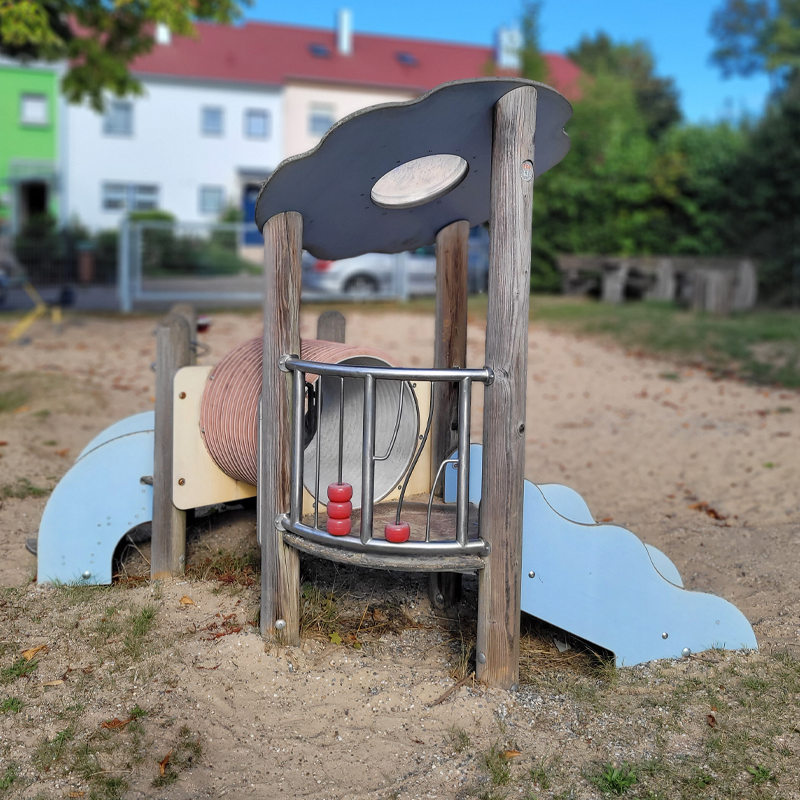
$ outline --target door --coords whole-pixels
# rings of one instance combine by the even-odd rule
[[[243,218],[246,226],[244,234],[244,246],[259,246],[263,245],[263,238],[261,233],[257,228],[254,222],[256,203],[260,189],[260,185],[251,183],[244,185],[242,206],[243,210]]]

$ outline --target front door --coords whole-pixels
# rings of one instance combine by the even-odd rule
[[[247,183],[244,187],[242,205],[244,221],[246,225],[244,235],[244,245],[257,246],[263,245],[263,238],[261,233],[254,224],[256,203],[260,189],[260,184]]]

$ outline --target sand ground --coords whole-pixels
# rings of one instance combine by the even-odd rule
[[[54,737],[80,694],[84,710],[74,723],[74,737],[90,737],[100,724],[137,704],[146,711],[147,757],[126,767],[124,797],[452,797],[481,792],[480,752],[501,741],[516,742],[526,764],[562,751],[574,761],[631,759],[647,745],[591,719],[570,703],[559,710],[558,692],[540,696],[466,686],[432,709],[427,705],[448,688],[461,643],[452,624],[438,626],[421,577],[332,571],[305,558],[304,574],[327,588],[346,587],[348,605],[379,616],[399,607],[411,625],[395,635],[366,637],[362,650],[310,637],[297,649],[266,645],[250,625],[258,604],[257,586],[222,590],[206,582],[177,581],[76,598],[30,584],[36,561],[23,547],[26,537],[35,536],[47,496],[7,497],[0,508],[0,587],[25,587],[6,600],[3,667],[25,647],[46,643],[35,682],[13,684],[28,705],[20,714],[0,716],[0,753],[7,763],[19,764],[20,775],[9,791],[28,797],[90,796],[92,780],[61,769],[43,770],[28,752],[43,737]],[[596,340],[555,333],[533,323],[529,338],[526,477],[538,483],[565,483],[583,495],[597,520],[613,520],[670,555],[688,588],[714,592],[737,604],[754,626],[762,650],[800,651],[800,393],[715,379],[702,370],[642,356]],[[154,407],[155,317],[70,319],[60,334],[40,322],[26,346],[0,346],[0,391],[25,390],[19,408],[0,414],[0,486],[18,487],[20,477],[37,487],[52,488],[90,437],[121,417]],[[423,314],[351,312],[348,316],[347,341],[384,349],[399,364],[428,367],[432,361],[433,319]],[[239,511],[196,522],[189,557],[198,562],[220,548],[242,553],[255,549],[253,514]],[[157,639],[140,663],[111,636],[97,640],[106,605],[129,617],[149,603],[158,607]],[[258,314],[218,314],[202,340],[211,350],[198,362],[211,364],[262,328]],[[180,780],[160,788],[151,786],[160,769],[152,753],[185,752],[192,736],[203,742],[203,755],[182,769]],[[470,321],[468,364],[482,366],[484,328],[481,320]],[[474,612],[475,587],[468,582],[458,615],[468,631]],[[599,795],[575,770],[565,774],[575,798]],[[475,391],[472,439],[480,439],[481,389]],[[458,750],[452,739],[454,730],[469,731],[471,751]],[[687,721],[684,736],[698,743],[705,732]],[[315,315],[304,314],[302,336],[314,336]],[[528,788],[522,783],[502,792],[521,797]],[[783,782],[781,798],[799,796]],[[35,615],[37,604],[49,610],[43,618]],[[63,674],[64,685],[45,685]],[[74,622],[75,634],[58,633]],[[0,323],[0,341],[10,325]]]

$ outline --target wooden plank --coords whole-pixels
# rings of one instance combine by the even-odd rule
[[[477,652],[477,678],[487,684],[507,689],[518,683],[519,664],[520,595],[526,404],[527,355],[533,187],[534,137],[536,124],[537,90],[525,86],[505,95],[495,106],[492,164],[489,275],[485,363],[494,371],[494,382],[485,389],[484,401],[482,497],[480,515],[480,534],[493,548],[479,577]]]
[[[182,316],[186,319],[189,326],[191,347],[190,358],[190,366],[196,365],[197,316],[194,306],[188,303],[179,303],[173,305],[170,309],[170,313]]]
[[[155,425],[154,440],[153,511],[151,565],[151,579],[159,579],[183,573],[185,564],[185,542],[186,522],[185,513],[174,506],[172,500],[173,459],[173,382],[177,370],[189,365],[191,360],[190,329],[186,318],[177,314],[170,314],[158,324],[157,333]]]
[[[317,340],[341,343],[345,343],[345,330],[346,324],[345,317],[338,310],[327,310],[320,315],[317,322]]]
[[[466,368],[468,249],[469,223],[465,219],[448,225],[438,233],[436,243],[436,300],[434,368]],[[435,477],[440,464],[456,449],[458,442],[458,384],[438,382],[433,384],[434,408],[431,435],[431,483]],[[429,581],[429,598],[435,607],[449,607],[458,603],[461,595],[461,576],[453,573],[433,573]],[[443,481],[435,490],[436,497],[441,497],[443,493]]]
[[[297,551],[284,543],[282,532],[275,527],[276,518],[290,509],[290,477],[291,375],[280,370],[278,362],[282,354],[300,354],[299,315],[303,219],[297,211],[276,214],[264,224],[265,305],[264,310],[264,346],[258,493],[258,523],[262,553],[261,606],[260,626],[263,634],[278,632],[281,642],[291,645],[299,645],[299,556]],[[275,624],[280,619],[286,626],[276,630]]]
[[[448,574],[472,573],[484,569],[484,560],[479,556],[466,554],[450,556],[397,556],[358,552],[328,546],[307,540],[300,536],[287,531],[283,533],[284,540],[293,548],[333,562],[363,567],[412,572],[448,571]]]

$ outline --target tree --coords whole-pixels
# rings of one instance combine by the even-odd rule
[[[717,41],[717,46],[712,55],[712,59],[721,69],[725,77],[736,74],[747,76],[759,71],[767,71],[773,80],[777,91],[781,91],[800,74],[800,0],[725,0],[724,5],[713,14],[709,31]]]
[[[237,17],[241,4],[247,4],[250,0],[42,0],[0,0],[0,54],[19,59],[65,60],[70,63],[61,87],[68,100],[76,103],[88,99],[96,110],[102,110],[104,96],[108,91],[119,96],[141,92],[140,84],[129,72],[129,64],[137,57],[147,53],[153,48],[155,25],[163,22],[177,35],[190,36],[194,33],[193,20],[210,20],[225,23]]]
[[[540,20],[541,4],[540,0],[534,0],[525,3],[523,11],[522,22],[523,45],[521,53],[521,74],[529,79],[544,82],[548,79],[548,67],[540,47]]]
[[[594,37],[583,36],[576,48],[567,51],[567,55],[587,73],[594,76],[608,73],[628,80],[632,83],[638,108],[645,120],[648,135],[656,140],[673,125],[682,119],[677,89],[672,78],[656,77],[654,57],[646,43],[637,41],[630,44],[614,43],[607,34],[600,32]]]

